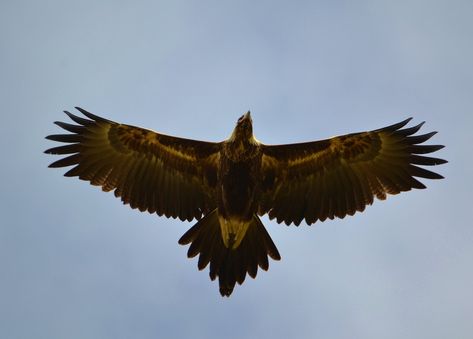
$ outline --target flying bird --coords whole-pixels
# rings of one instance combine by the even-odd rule
[[[183,245],[190,244],[187,255],[191,258],[198,255],[198,269],[202,270],[209,265],[209,274],[212,281],[218,277],[220,294],[229,297],[236,283],[242,285],[247,274],[255,279],[258,268],[269,270],[268,257],[280,261],[280,254],[259,217],[265,214],[279,223],[299,225],[303,221],[308,224],[362,212],[376,198],[384,200],[388,195],[426,187],[415,178],[440,179],[444,177],[422,167],[443,164],[448,161],[424,155],[440,150],[444,145],[424,145],[436,132],[416,134],[424,123],[405,128],[411,118],[390,126],[366,132],[349,134],[318,141],[281,145],[265,145],[254,138],[250,111],[241,116],[229,138],[221,142],[198,141],[171,136],[145,129],[108,120],[76,107],[83,117],[64,111],[75,124],[55,122],[58,126],[71,133],[50,135],[47,139],[67,144],[46,150],[45,153],[66,156],[48,166],[52,168],[74,166],[64,174],[68,177],[78,177],[113,193],[132,208],[182,220],[198,220],[178,241]]]

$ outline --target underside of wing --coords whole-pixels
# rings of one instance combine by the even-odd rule
[[[314,142],[286,145],[263,146],[263,196],[258,214],[268,213],[271,219],[275,218],[278,222],[299,225],[303,219],[308,224],[337,217],[341,218],[364,210],[366,206],[372,204],[375,197],[383,201],[388,194],[395,194],[415,188],[421,189],[426,187],[415,178],[439,179],[443,176],[418,166],[432,166],[446,163],[445,160],[424,155],[442,149],[443,145],[422,145],[437,132],[415,135],[424,123],[408,128],[404,128],[411,118],[397,124],[369,132],[355,133]]]
[[[51,164],[50,167],[62,167],[73,166],[64,176],[76,176],[94,185],[101,186],[104,191],[114,190],[114,194],[133,208],[183,220],[199,219],[202,215],[215,208],[215,188],[220,144],[179,138],[165,135],[141,128],[117,123],[94,115],[82,109],[77,108],[86,118],[81,117],[65,112],[76,124],[54,122],[70,134],[49,135],[47,139],[64,143],[65,145],[48,149],[45,153],[62,155],[66,156]]]

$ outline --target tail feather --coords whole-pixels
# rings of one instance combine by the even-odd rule
[[[200,271],[210,264],[209,275],[212,281],[219,277],[219,288],[222,296],[230,296],[236,283],[241,285],[244,281],[247,273],[254,279],[257,274],[258,266],[264,270],[268,270],[269,266],[268,256],[275,260],[280,260],[280,255],[270,236],[264,227],[258,216],[255,215],[240,245],[235,249],[230,249],[225,246],[221,234],[217,210],[214,210],[199,221],[184,234],[179,240],[179,244],[183,245],[190,244],[188,251],[188,257],[191,258],[199,254],[198,267]]]

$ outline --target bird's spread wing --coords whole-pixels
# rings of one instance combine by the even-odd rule
[[[156,133],[142,128],[121,124],[98,117],[82,109],[76,108],[89,119],[87,119],[65,112],[78,125],[61,122],[54,122],[59,126],[72,133],[47,136],[50,140],[67,143],[67,145],[47,149],[46,153],[64,155],[65,157],[51,164],[50,167],[59,167],[74,166],[64,176],[76,176],[95,185],[101,186],[104,191],[114,190],[115,195],[133,208],[183,220],[199,219],[204,214],[216,207],[214,198],[217,175],[217,166],[220,144],[179,138]]]
[[[309,224],[328,218],[351,216],[357,211],[363,211],[366,205],[372,204],[374,196],[382,200],[386,198],[386,194],[395,194],[415,188],[426,188],[415,177],[434,179],[439,179],[443,176],[418,166],[444,164],[446,160],[424,156],[444,147],[440,145],[420,145],[433,136],[436,132],[420,135],[413,135],[419,130],[423,123],[411,128],[402,128],[412,119],[408,119],[397,124],[369,132],[355,133],[319,141],[298,144],[269,146],[263,145],[263,191],[259,214],[268,213],[270,218],[288,224],[293,223],[297,225],[304,219]]]

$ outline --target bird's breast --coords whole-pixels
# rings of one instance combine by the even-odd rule
[[[235,161],[231,158],[223,156],[221,160],[219,172],[219,202],[218,206],[221,214],[225,216],[232,216],[247,220],[250,219],[255,211],[255,205],[258,194],[260,184],[261,158],[256,156],[250,157],[239,161]]]
[[[220,189],[220,195],[221,203],[219,206],[223,215],[228,216],[235,216],[243,219],[247,219],[251,217],[251,212],[249,208],[252,203],[257,182],[251,164],[245,163],[237,163],[235,164],[231,164],[221,176]]]

